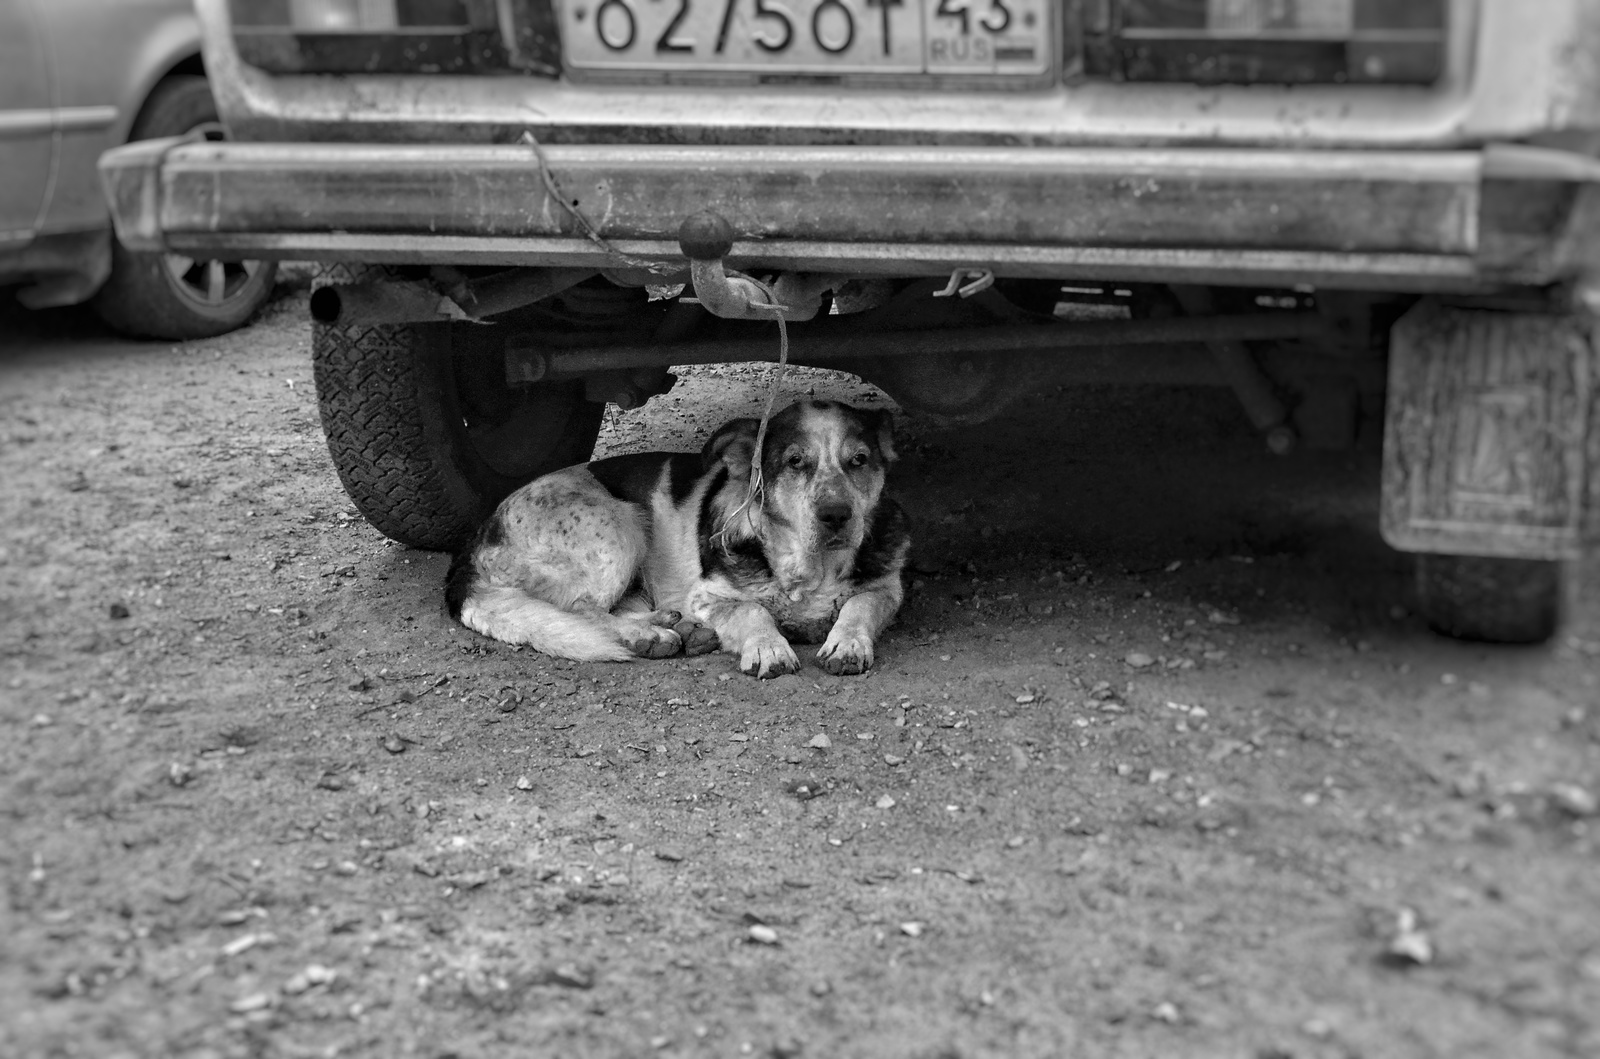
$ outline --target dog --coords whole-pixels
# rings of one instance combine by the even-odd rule
[[[765,679],[800,670],[791,641],[822,644],[815,656],[832,674],[860,674],[872,667],[876,640],[903,602],[902,574],[910,544],[909,521],[899,504],[883,495],[888,464],[896,459],[889,413],[813,399],[793,404],[771,418],[757,459],[758,420],[741,418],[721,427],[696,454],[647,453],[610,458],[551,472],[507,496],[451,565],[446,580],[446,608],[457,622],[486,636],[576,661],[619,661],[723,650],[737,657],[742,672]]]

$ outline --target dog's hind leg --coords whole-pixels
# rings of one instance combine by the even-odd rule
[[[466,566],[450,580],[463,582],[451,610],[463,624],[495,639],[529,645],[548,654],[582,660],[624,660],[633,656],[666,657],[682,649],[678,633],[633,613],[612,613],[636,581],[648,547],[647,516],[639,507],[611,496],[584,467],[550,474],[513,494],[494,515],[461,561]]]
[[[710,653],[718,649],[720,642],[714,630],[677,610],[652,609],[650,600],[641,593],[630,593],[615,609],[614,614],[621,616],[631,616],[647,621],[655,626],[672,630],[679,638],[683,652],[690,657]],[[663,657],[653,654],[649,657]]]

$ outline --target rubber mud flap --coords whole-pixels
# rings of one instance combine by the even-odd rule
[[[1382,529],[1384,539],[1401,551],[1547,560],[1573,559],[1595,541],[1600,509],[1600,361],[1591,338],[1592,320],[1576,314],[1543,314],[1456,308],[1424,300],[1408,312],[1391,331],[1383,468]]]

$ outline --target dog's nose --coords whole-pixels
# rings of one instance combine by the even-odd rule
[[[849,522],[852,516],[851,507],[846,503],[827,503],[819,506],[817,513],[818,520],[832,532],[837,533],[843,529]]]

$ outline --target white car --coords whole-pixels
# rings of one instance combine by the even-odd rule
[[[89,302],[109,324],[132,335],[176,339],[215,335],[244,324],[270,294],[275,267],[272,263],[221,256],[135,252],[116,244],[95,166],[103,150],[133,140],[175,136],[220,137],[221,129],[201,56],[199,29],[190,0],[7,0],[0,4],[0,151],[5,159],[0,188],[0,285],[21,285],[16,297],[32,308]]]

